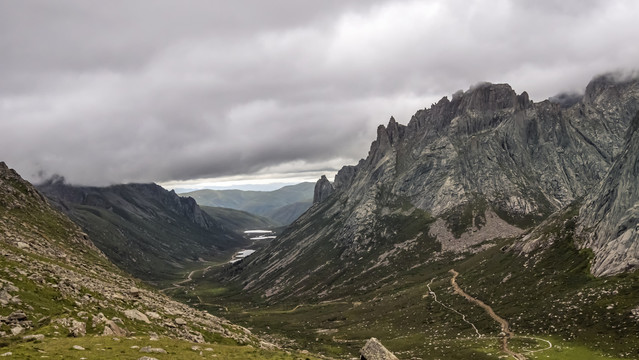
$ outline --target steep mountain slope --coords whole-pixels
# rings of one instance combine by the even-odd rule
[[[282,334],[294,338],[301,347],[336,356],[352,353],[372,336],[380,339],[393,352],[403,359],[503,359],[506,354],[499,349],[504,337],[501,326],[486,311],[455,292],[452,269],[459,273],[455,281],[467,294],[491,307],[495,314],[509,323],[508,329],[515,334],[508,337],[509,348],[527,359],[590,359],[594,360],[635,358],[639,357],[639,273],[634,273],[595,279],[588,271],[592,252],[576,249],[574,232],[579,206],[571,206],[557,216],[541,230],[553,240],[534,250],[523,253],[507,250],[516,248],[517,239],[495,239],[495,245],[482,251],[462,254],[444,253],[436,258],[418,253],[423,242],[418,239],[408,248],[397,248],[385,257],[388,263],[351,278],[348,283],[334,287],[328,295],[317,296],[307,293],[302,296],[250,298],[242,285],[231,282],[213,283],[204,279],[193,285],[193,292],[183,295],[187,299],[228,306],[229,312],[207,307],[259,333]],[[311,275],[304,280],[313,283],[338,282],[341,277],[337,274],[324,279]],[[212,286],[218,296],[210,296]]]
[[[418,111],[407,126],[400,125],[392,117],[387,127],[380,126],[367,158],[355,166],[344,167],[336,176],[329,196],[315,195],[320,200],[267,249],[238,265],[232,278],[243,282],[245,290],[258,293],[275,300],[290,297],[328,297],[372,286],[366,282],[375,277],[381,283],[395,279],[397,271],[438,259],[447,253],[477,252],[494,244],[494,239],[515,237],[590,191],[605,177],[613,162],[622,152],[627,130],[639,107],[639,82],[635,80],[619,81],[611,76],[601,76],[590,83],[582,100],[567,109],[548,101],[533,104],[525,93],[518,95],[507,85],[480,84],[465,92],[454,94],[452,100],[444,98],[429,109]],[[393,258],[408,257],[399,265]]]
[[[243,211],[227,208],[204,206],[199,207],[214,220],[224,225],[225,228],[241,233],[246,230],[255,229],[269,229],[278,226],[278,224],[264,217],[259,216]]]
[[[265,216],[267,217],[276,223],[284,225],[290,224],[296,220],[302,214],[309,209],[313,202],[309,200],[310,201],[305,201],[297,202],[279,207],[269,212]]]
[[[255,348],[268,345],[255,337],[247,330],[204,312],[192,309],[157,292],[146,289],[138,282],[112,265],[79,228],[65,216],[52,208],[41,194],[4,163],[0,162],[0,352],[3,357],[26,359],[43,357],[70,358],[82,357],[100,359],[118,358],[137,359],[150,352],[162,358],[198,359],[203,356],[198,351],[211,348],[210,343],[215,342],[215,353],[222,358],[297,358],[282,351],[261,350]],[[240,347],[237,343],[252,344],[252,347]]]
[[[286,186],[274,191],[254,191],[232,190],[201,190],[180,194],[184,196],[189,196],[195,199],[199,205],[218,207],[222,207],[246,211],[250,213],[266,217],[282,225],[287,225],[298,217],[310,207],[313,194],[314,183],[301,183],[296,185]]]
[[[137,184],[117,185],[103,188],[70,186],[59,180],[48,182],[39,186],[39,190],[88,233],[94,242],[116,265],[140,278],[150,281],[174,278],[179,275],[183,267],[201,260],[210,260],[245,244],[246,240],[236,232],[228,229],[201,210],[193,199],[181,197],[154,184]]]
[[[378,337],[392,351],[404,358],[494,359],[506,356],[531,359],[556,358],[618,359],[639,357],[639,300],[638,273],[617,273],[633,269],[636,263],[637,142],[639,81],[604,75],[593,80],[579,101],[530,103],[525,93],[517,95],[506,85],[481,84],[416,113],[406,127],[391,119],[388,126],[380,126],[367,158],[340,171],[332,184],[323,177],[316,185],[313,206],[266,247],[219,273],[217,277],[194,285],[194,292],[207,303],[224,303],[244,310],[230,316],[244,324],[293,336],[302,345],[342,353],[371,336]],[[202,295],[213,286],[220,296]]]
[[[591,193],[580,212],[580,235],[585,238],[581,247],[593,249],[595,256],[592,271],[595,275],[607,275],[639,269],[639,119],[639,113],[635,117],[628,132],[626,143],[606,177],[599,187]]]

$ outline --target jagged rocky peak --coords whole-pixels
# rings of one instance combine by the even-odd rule
[[[548,99],[551,103],[559,105],[562,109],[568,108],[582,101],[584,97],[583,92],[582,94],[574,92],[564,92],[553,96]]]
[[[428,109],[417,111],[407,126],[399,124],[392,117],[387,126],[380,125],[367,157],[356,166],[345,167],[336,175],[334,189],[345,192],[361,176],[364,186],[370,187],[386,174],[391,175],[390,181],[401,183],[390,186],[399,194],[408,196],[416,206],[439,214],[465,201],[465,194],[480,194],[501,209],[519,216],[532,216],[539,219],[582,196],[605,175],[611,163],[622,147],[621,140],[632,117],[639,107],[639,81],[617,76],[602,76],[594,79],[588,87],[592,98],[598,92],[596,103],[571,107],[557,106],[548,101],[534,104],[525,91],[518,95],[508,84],[482,83],[454,94],[451,101],[446,96]]]
[[[339,170],[335,177],[333,185],[335,190],[339,190],[341,189],[348,188],[352,183],[356,176],[361,165],[358,164],[357,166],[350,165],[344,166]],[[360,160],[360,164],[362,164],[364,160]]]
[[[323,201],[331,195],[334,191],[333,185],[330,182],[324,174],[317,182],[314,189],[314,196],[313,203],[319,203]]]
[[[521,107],[522,108],[531,104],[527,93],[523,92],[519,97],[509,84],[480,83],[470,88],[470,90],[456,97],[459,101],[459,109],[463,111],[481,111],[479,112],[494,111],[509,108]]]
[[[584,97],[584,101],[588,103],[593,103],[597,101],[597,98],[611,91],[618,95],[621,89],[629,86],[633,86],[639,79],[639,72],[613,72],[600,75],[592,79],[587,86]]]
[[[637,185],[639,181],[639,111],[634,118],[628,133],[625,146],[600,186],[594,191],[580,210],[580,224],[577,230],[585,240],[582,246],[593,249],[595,253],[595,258],[591,270],[597,276],[614,274],[639,268],[639,189]]]
[[[446,96],[429,108],[418,111],[411,119],[407,126],[410,132],[421,131],[425,130],[435,136],[440,136],[451,130],[456,133],[463,134],[472,134],[498,125],[502,119],[497,113],[524,110],[532,107],[533,103],[529,98],[528,92],[523,92],[519,95],[507,84],[478,83],[467,90],[454,93],[451,100]],[[459,121],[453,122],[454,118]]]
[[[465,92],[459,91],[453,95],[452,101],[448,102],[445,96],[437,105],[441,106],[443,105],[452,106],[455,110],[455,116],[462,115],[467,112],[475,112],[490,113],[501,110],[508,109],[515,109],[519,110],[531,107],[533,103],[529,98],[528,93],[524,91],[519,95],[515,92],[509,84],[496,84],[486,82],[475,85]]]
[[[407,126],[399,124],[393,117],[391,117],[387,126],[379,125],[377,129],[377,136],[376,140],[372,142],[369,152],[368,161],[370,163],[376,163],[387,154],[404,138]]]
[[[388,140],[388,143],[392,146],[403,138],[406,126],[402,125],[397,122],[392,115],[387,126],[385,129],[385,134]],[[383,129],[383,126],[380,127]],[[379,134],[379,129],[378,132]]]

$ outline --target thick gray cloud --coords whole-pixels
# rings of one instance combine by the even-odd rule
[[[613,70],[637,68],[639,51],[632,41],[639,31],[639,3],[632,1],[376,1],[156,1],[124,1],[90,2],[77,0],[33,1],[0,0],[0,157],[28,178],[36,181],[41,174],[63,173],[72,183],[101,184],[134,181],[166,181],[242,175],[329,170],[365,156],[378,124],[385,123],[392,114],[404,124],[416,110],[427,107],[437,99],[481,81],[508,82],[519,92],[527,90],[533,99],[542,100],[559,92],[581,90],[593,75]]]

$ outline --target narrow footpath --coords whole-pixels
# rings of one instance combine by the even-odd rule
[[[443,307],[461,316],[463,321],[470,325],[474,330],[476,333],[478,337],[482,337],[481,333],[479,332],[477,328],[472,322],[468,321],[465,315],[453,308],[452,308],[438,300],[436,293],[432,290],[430,286],[435,279],[434,277],[427,285],[429,291],[429,295],[432,296],[434,301],[439,304]]]
[[[187,275],[186,279],[180,281],[172,284],[172,286],[162,289],[159,291],[165,293],[163,292],[177,288],[183,287],[183,284],[185,284],[192,281],[192,277],[195,272],[203,271],[203,275],[204,274],[214,266],[209,266],[205,267],[207,268],[197,269],[192,271]]]
[[[473,297],[460,288],[456,282],[456,278],[460,274],[452,268],[449,272],[453,275],[451,279],[451,284],[453,287],[455,293],[462,296],[468,300],[484,309],[490,316],[493,319],[500,324],[502,333],[500,334],[502,351],[518,360],[525,360],[527,359],[524,355],[511,351],[508,346],[508,340],[514,336],[514,334],[509,328],[509,323],[504,319],[497,315],[490,306],[486,304],[482,301]]]

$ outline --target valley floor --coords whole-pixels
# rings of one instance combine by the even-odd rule
[[[245,326],[272,341],[294,349],[304,349],[331,357],[348,359],[358,355],[358,351],[370,337],[376,337],[401,359],[623,359],[639,357],[639,323],[633,318],[630,310],[637,305],[639,290],[636,274],[603,279],[590,276],[587,271],[588,256],[559,241],[553,251],[527,257],[501,251],[512,240],[504,240],[486,251],[455,260],[449,258],[402,273],[402,282],[390,281],[370,293],[362,295],[343,295],[325,300],[311,299],[304,301],[285,300],[271,304],[259,295],[243,292],[238,285],[217,281],[214,273],[225,268],[215,268],[203,276],[193,276],[188,288],[171,289],[168,294]],[[535,271],[537,266],[551,271]]]

